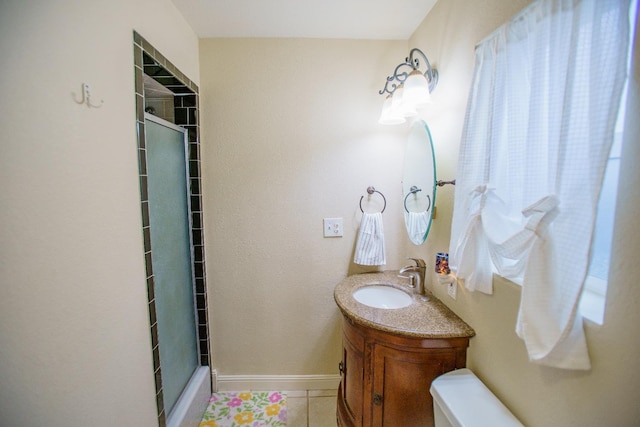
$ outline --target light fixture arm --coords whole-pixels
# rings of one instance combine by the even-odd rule
[[[423,74],[428,82],[429,88],[429,92],[432,92],[436,86],[438,81],[438,71],[430,65],[429,61],[425,54],[418,48],[411,49],[409,57],[405,58],[405,62],[398,65],[395,69],[393,74],[387,77],[384,88],[378,92],[381,95],[387,93],[391,96],[399,86],[404,83],[408,77],[410,72],[414,70],[418,70],[422,73],[420,58],[416,57],[416,55],[422,57],[426,70]],[[407,67],[409,67],[409,72],[403,70]]]

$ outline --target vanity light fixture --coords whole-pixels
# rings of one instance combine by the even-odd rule
[[[407,117],[417,116],[417,110],[431,102],[430,94],[438,83],[438,71],[431,66],[425,54],[419,48],[412,48],[406,60],[395,68],[393,75],[387,77],[384,88],[378,92],[382,95],[387,94],[379,121],[382,124],[397,124],[405,122]],[[426,69],[423,73],[422,68]]]

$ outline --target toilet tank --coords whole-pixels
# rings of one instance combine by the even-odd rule
[[[435,427],[510,427],[523,426],[506,407],[475,375],[470,369],[459,369],[440,376],[433,381],[430,390],[433,399],[435,423]]]

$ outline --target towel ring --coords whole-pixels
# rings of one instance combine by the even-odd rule
[[[404,199],[404,207],[406,212],[409,213],[409,211],[406,204],[407,202],[407,198],[408,198],[410,194],[415,194],[418,192],[423,191],[415,186],[412,186],[407,194]],[[424,212],[428,212],[430,208],[431,202],[430,197],[427,193],[426,197],[428,202],[428,205]]]
[[[382,214],[385,211],[386,207],[386,199],[384,195],[380,192],[376,190],[373,186],[369,186],[367,189],[367,193],[370,195],[374,193],[374,192],[380,194],[383,199],[384,203],[384,205],[381,211]],[[364,197],[365,196],[361,196],[360,203],[360,208],[362,212],[363,214],[364,212],[364,211],[362,207],[362,201]]]

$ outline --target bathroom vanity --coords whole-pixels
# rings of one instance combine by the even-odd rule
[[[335,287],[334,298],[343,315],[343,349],[340,370],[342,378],[338,393],[337,412],[338,425],[342,427],[417,426],[433,426],[433,404],[429,389],[432,381],[441,374],[464,367],[466,363],[466,351],[470,338],[475,335],[474,331],[435,297],[431,296],[429,301],[423,301],[407,287],[408,281],[397,277],[397,271],[349,276]],[[399,308],[382,308],[374,301],[368,305],[360,302],[353,296],[358,290],[373,286],[377,288],[388,287],[410,294],[412,300],[409,304]]]

